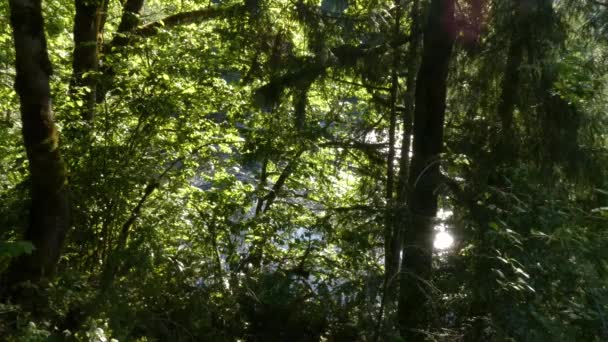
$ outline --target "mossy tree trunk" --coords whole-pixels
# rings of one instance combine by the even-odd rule
[[[20,100],[23,139],[29,163],[31,203],[29,217],[29,222],[23,238],[32,242],[35,248],[32,254],[22,256],[14,260],[4,277],[5,285],[11,286],[26,280],[36,282],[53,276],[69,225],[68,190],[65,165],[60,154],[58,137],[52,111],[49,79],[52,70],[48,55],[40,0],[10,0],[10,17],[16,53],[16,75],[15,88]]]

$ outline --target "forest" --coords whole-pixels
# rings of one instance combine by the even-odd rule
[[[465,342],[608,341],[608,0],[10,0],[0,2],[0,340],[116,342],[189,341]]]

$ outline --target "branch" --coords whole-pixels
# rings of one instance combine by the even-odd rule
[[[343,69],[356,67],[358,62],[366,58],[370,59],[381,55],[386,52],[389,44],[380,44],[376,46],[369,46],[366,44],[357,45],[343,44],[329,49],[329,56],[318,56],[315,58],[298,58],[299,67],[295,70],[286,73],[278,77],[273,78],[266,84],[258,89],[255,95],[256,103],[262,107],[271,107],[277,104],[286,88],[291,88],[299,84],[311,84],[319,78],[325,76],[327,68],[332,68]],[[367,85],[336,78],[331,78],[336,81],[357,86],[362,86],[368,89],[390,91],[392,88],[378,87],[371,85]],[[409,41],[409,36],[403,36],[392,42],[396,47],[404,44]]]
[[[246,10],[245,5],[233,5],[231,6],[222,8],[220,7],[211,7],[199,10],[179,13],[166,17],[158,21],[149,23],[138,28],[133,31],[133,34],[142,37],[148,37],[157,34],[161,27],[169,28],[181,25],[186,25],[194,23],[199,23],[205,21],[227,16],[230,14],[244,14]]]
[[[121,250],[125,247],[127,238],[128,238],[130,228],[138,217],[146,201],[153,192],[157,189],[160,184],[157,180],[154,180],[149,182],[144,190],[143,196],[140,199],[137,204],[132,211],[128,220],[122,226],[120,235],[118,243]]]
[[[387,147],[389,145],[385,143],[367,143],[354,140],[344,141],[332,140],[327,142],[319,144],[318,147],[334,147],[343,148],[348,150],[355,149],[363,153],[371,160],[378,163],[382,163],[385,160],[380,150]]]
[[[124,46],[128,44],[130,39],[127,35],[131,32],[136,29],[139,24],[139,16],[144,4],[144,0],[128,0],[124,3],[122,16],[116,33],[112,41],[103,49],[109,49],[113,46]]]
[[[372,206],[366,205],[356,204],[351,206],[337,207],[327,207],[327,210],[339,212],[364,211],[365,212],[378,212],[383,210],[379,209]]]
[[[268,173],[267,174],[268,160],[269,162],[268,157],[265,157],[263,162],[262,169],[260,177],[260,182],[258,188],[259,192],[260,191],[266,186]],[[259,197],[257,203],[255,212],[255,216],[258,216],[262,210],[264,203],[264,197]]]
[[[288,178],[292,173],[295,169],[299,161],[300,157],[304,151],[304,149],[299,150],[294,157],[294,159],[289,162],[280,175],[277,181],[273,187],[267,195],[263,199],[267,202],[262,212],[264,213],[267,212],[281,190]]]
[[[390,91],[391,89],[386,87],[372,86],[374,85],[365,84],[346,80],[334,77],[330,77],[331,80],[342,83],[356,86],[361,87],[368,89],[378,90],[385,91]],[[389,101],[387,100],[382,103]]]
[[[318,145],[321,147],[332,147],[353,148],[361,150],[370,150],[375,151],[379,149],[385,148],[389,145],[386,143],[368,143],[355,140],[340,141],[338,140],[332,140],[327,142],[321,143]]]
[[[181,156],[173,161],[159,176],[149,181],[145,189],[141,198],[131,212],[128,219],[122,226],[119,235],[116,248],[113,251],[109,256],[102,274],[102,292],[110,288],[111,284],[113,283],[120,265],[119,253],[120,253],[125,249],[131,229],[135,222],[139,217],[142,209],[147,200],[160,185],[164,177],[179,163],[183,161],[184,156]]]
[[[224,17],[228,17],[231,15],[240,15],[245,14],[247,10],[245,6],[240,4],[226,7],[210,7],[203,9],[179,13],[171,15],[157,21],[148,23],[133,29],[128,32],[121,32],[121,33],[143,38],[151,37],[159,33],[161,28],[165,28],[166,29],[178,26],[199,23],[206,21]],[[131,41],[127,39],[128,40],[114,40],[105,46],[108,52],[112,47],[125,46]]]

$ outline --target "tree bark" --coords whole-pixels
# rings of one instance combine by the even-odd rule
[[[398,70],[401,63],[399,46],[394,43],[393,50],[393,63],[391,73],[391,88],[389,122],[389,139],[388,154],[386,162],[386,189],[385,196],[386,204],[384,221],[385,225],[384,230],[384,249],[385,255],[384,262],[385,272],[384,276],[381,303],[378,315],[376,329],[374,333],[374,341],[378,341],[383,327],[384,313],[394,306],[394,297],[397,286],[396,278],[398,271],[400,259],[400,239],[396,230],[395,219],[395,171],[394,166],[396,151],[397,105],[399,90]],[[395,1],[395,19],[393,27],[393,42],[397,40],[400,32],[402,9],[398,1]]]
[[[386,278],[385,291],[389,292],[389,296],[385,295],[386,300],[391,300],[390,289],[395,287],[391,285],[393,279],[397,273],[399,262],[399,249],[396,245],[399,240],[394,230],[394,215],[395,211],[394,204],[395,182],[395,172],[394,168],[397,119],[397,105],[399,89],[398,74],[398,69],[400,66],[400,50],[395,46],[393,52],[393,66],[391,74],[392,83],[391,88],[391,104],[389,116],[389,142],[386,166],[387,179],[386,180],[386,192],[385,196],[386,200],[385,227],[385,268]],[[396,12],[395,16],[394,33],[395,40],[399,34],[400,28],[401,8],[397,5],[395,8]]]
[[[144,4],[144,0],[127,0],[123,6],[123,11],[119,25],[115,34],[111,42],[100,47],[100,51],[102,52],[102,56],[112,52],[112,48],[126,46],[132,41],[131,32],[136,29],[140,22],[139,16]],[[105,96],[110,89],[114,79],[115,72],[110,63],[109,64],[106,60],[100,71],[98,86],[98,89],[96,93],[96,102],[101,103],[105,101]]]
[[[396,204],[399,209],[398,216],[404,216],[400,214],[408,214],[405,210],[407,195],[407,186],[410,162],[412,119],[414,115],[415,88],[416,84],[416,72],[418,69],[418,57],[420,46],[420,38],[421,36],[419,14],[419,0],[414,0],[412,4],[410,15],[411,19],[410,36],[410,41],[406,57],[408,62],[406,86],[406,90],[404,94],[404,109],[402,113],[402,123],[403,135],[401,145],[401,153],[399,161],[399,171],[396,193]],[[398,221],[397,224],[403,226],[405,220]]]
[[[412,4],[410,15],[411,19],[410,36],[410,42],[407,53],[406,58],[408,62],[406,86],[406,90],[404,94],[404,109],[402,113],[402,126],[403,134],[401,144],[401,153],[399,161],[399,171],[397,179],[395,206],[395,226],[394,231],[397,237],[394,241],[396,250],[402,251],[403,238],[408,216],[408,211],[406,210],[408,189],[408,178],[410,166],[410,160],[411,138],[413,124],[416,78],[416,74],[418,67],[421,32],[419,18],[419,0],[414,0]]]
[[[98,37],[104,4],[99,0],[75,0],[75,12],[73,35],[74,35],[73,68],[73,77],[71,87],[71,91],[75,100],[79,102],[81,115],[84,120],[88,121],[92,121],[94,117],[96,98],[96,73],[98,69],[99,62],[98,57]]]
[[[225,7],[212,7],[169,15],[161,20],[153,22],[140,26],[139,14],[143,8],[144,0],[128,0],[123,7],[123,13],[116,35],[111,42],[105,45],[103,49],[106,53],[111,51],[111,48],[125,46],[132,42],[126,34],[136,37],[144,38],[153,36],[160,32],[160,28],[168,28],[202,22],[219,18],[247,14],[247,7],[243,5],[233,5]]]
[[[428,284],[431,278],[434,221],[438,206],[437,188],[440,182],[440,154],[443,148],[443,131],[446,101],[448,69],[455,37],[457,32],[454,23],[454,0],[432,0],[427,25],[424,32],[422,59],[416,82],[416,89],[413,132],[414,136],[413,153],[408,183],[410,190],[408,201],[411,219],[411,224],[405,232],[399,304],[399,324],[401,333],[406,341],[424,341],[423,330],[427,328],[429,322],[430,288]]]
[[[527,20],[520,9],[521,3],[515,0],[513,12],[513,31],[511,34],[507,56],[507,61],[502,83],[501,93],[497,110],[498,116],[501,123],[501,133],[498,140],[498,147],[495,152],[495,157],[501,160],[507,160],[513,157],[517,148],[514,124],[514,111],[517,101],[517,94],[520,81],[520,69],[523,59],[526,32]]]
[[[20,99],[20,108],[24,143],[29,163],[31,201],[29,219],[24,238],[32,242],[35,248],[32,254],[22,256],[14,260],[10,266],[7,275],[3,277],[4,285],[12,286],[27,280],[35,282],[52,277],[56,268],[69,224],[68,190],[65,165],[62,159],[58,146],[59,141],[52,112],[49,80],[52,70],[48,55],[40,0],[10,0],[10,17],[15,46],[16,57],[15,61],[16,71],[15,89]]]
[[[502,140],[512,142],[514,138],[513,117],[513,113],[515,106],[517,95],[517,90],[519,83],[519,69],[522,63],[523,51],[523,47],[520,39],[514,36],[511,40],[508,53],[506,69],[503,77],[501,94],[498,109],[498,113],[501,123],[502,132],[501,137]]]
[[[140,23],[139,16],[144,4],[144,0],[129,0],[124,3],[122,16],[116,34],[110,44],[112,46],[123,46],[129,43],[129,39],[126,35],[133,31]]]
[[[383,300],[380,311],[379,328],[375,338],[377,341],[382,325],[382,313],[394,304],[399,286],[399,278],[398,273],[400,266],[403,237],[408,215],[405,209],[407,200],[407,179],[409,172],[410,157],[409,153],[415,90],[415,77],[417,66],[420,35],[419,24],[419,0],[414,0],[410,12],[411,23],[410,30],[410,41],[405,58],[408,62],[407,72],[406,89],[403,99],[404,107],[402,111],[402,127],[401,154],[399,158],[399,171],[396,177],[392,173],[387,173],[387,201],[389,208],[387,215],[386,229],[390,239],[387,246],[385,262],[386,269]],[[395,90],[397,85],[393,84],[391,116],[396,114],[396,103],[398,94]],[[392,171],[392,160],[394,153],[389,151],[389,167]],[[395,57],[394,72],[399,64],[399,57]],[[391,117],[391,124],[396,126],[396,117]],[[389,139],[391,147],[396,142]],[[396,180],[388,180],[394,176]],[[392,77],[397,77],[395,71]],[[400,35],[397,30],[395,36]],[[393,132],[393,126],[390,131]]]
[[[199,23],[205,21],[223,17],[229,18],[233,16],[243,15],[247,13],[247,6],[238,4],[225,7],[211,7],[203,9],[186,12],[178,13],[164,18],[160,21],[152,22],[133,30],[134,35],[142,37],[147,37],[155,35],[161,27],[169,28],[180,25],[185,25],[193,23]]]

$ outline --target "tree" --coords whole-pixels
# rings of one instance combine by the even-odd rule
[[[52,69],[48,54],[40,1],[16,0],[10,2],[11,24],[16,52],[15,63],[16,74],[15,87],[20,99],[20,105],[23,139],[29,163],[31,202],[29,212],[29,222],[23,238],[32,242],[35,249],[30,255],[23,255],[13,261],[4,281],[4,286],[11,286],[26,280],[36,282],[54,275],[55,269],[60,256],[65,236],[69,227],[69,209],[66,167],[62,159],[59,148],[59,139],[55,125],[52,109],[49,79]]]
[[[430,286],[433,248],[433,224],[438,208],[438,197],[437,190],[440,183],[440,165],[443,148],[443,136],[448,73],[454,40],[457,33],[454,18],[454,2],[450,0],[433,0],[430,5],[427,24],[424,30],[421,62],[416,81],[416,87],[413,134],[413,152],[408,182],[410,192],[408,199],[409,222],[404,235],[403,256],[399,305],[399,324],[402,336],[407,340],[422,339],[430,319],[429,314],[432,295]]]
[[[212,340],[389,341],[457,340],[602,341],[608,336],[607,244],[606,125],[606,6],[574,1],[403,1],[283,0],[201,2],[197,0],[61,1],[13,1],[0,4],[0,27],[15,27],[14,34],[0,30],[0,228],[0,267],[3,295],[0,305],[0,336],[9,341],[60,339],[207,341]],[[41,222],[40,210],[53,211],[67,221]],[[13,8],[22,19],[8,23]]]

